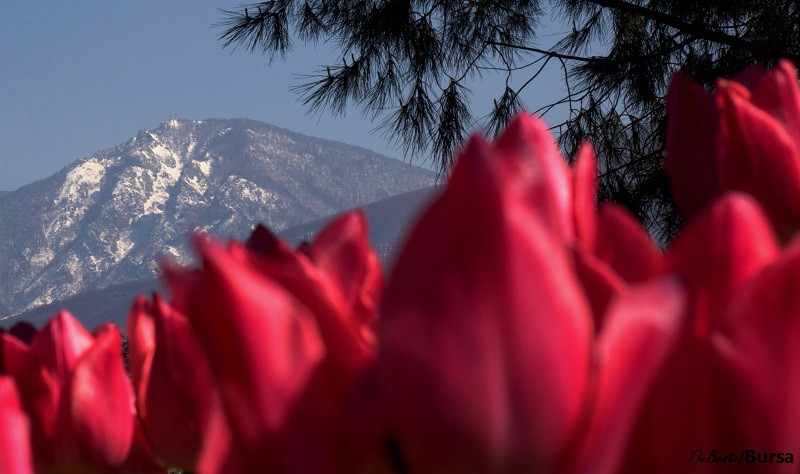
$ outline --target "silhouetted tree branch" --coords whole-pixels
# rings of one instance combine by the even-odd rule
[[[379,122],[378,127],[414,157],[422,154],[434,160],[441,173],[447,173],[453,152],[475,125],[495,135],[513,115],[526,108],[521,96],[547,67],[559,67],[567,94],[536,111],[544,115],[562,107],[568,118],[553,127],[565,152],[571,157],[581,142],[591,139],[599,155],[601,175],[600,198],[620,202],[642,219],[665,243],[682,223],[673,206],[663,167],[665,117],[664,98],[670,76],[680,68],[710,88],[718,77],[728,77],[757,60],[770,65],[781,56],[800,61],[800,33],[797,3],[790,1],[711,0],[704,2],[681,0],[557,0],[547,3],[536,0],[473,0],[467,3],[449,0],[272,0],[222,12],[222,44],[265,53],[271,61],[290,53],[293,41],[329,41],[338,45],[341,61],[320,68],[295,89],[312,112],[342,113],[353,104]],[[471,108],[469,84],[490,73],[503,76],[505,85],[495,99],[490,113],[476,119]],[[572,28],[550,45],[541,45],[537,36],[541,20],[547,13],[558,13]]]

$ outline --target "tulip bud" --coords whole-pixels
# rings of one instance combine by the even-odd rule
[[[648,281],[645,287],[630,288],[614,270],[639,283],[660,272],[656,265],[626,266],[621,262],[620,249],[605,241],[604,232],[620,228],[630,243],[655,253],[644,231],[613,212],[596,223],[576,228],[578,242],[552,217],[558,215],[570,222],[577,214],[594,214],[591,163],[582,162],[574,177],[582,182],[578,191],[540,171],[548,168],[534,151],[510,155],[509,146],[494,146],[474,136],[461,154],[445,191],[425,212],[410,235],[394,268],[382,307],[376,389],[382,396],[384,442],[374,446],[386,454],[383,464],[368,454],[363,461],[370,466],[402,465],[412,472],[614,472],[624,456],[624,445],[636,420],[635,414],[674,343],[683,306],[680,288],[671,280]],[[606,325],[596,332],[587,293],[596,291],[575,270],[572,250],[591,254],[597,246],[603,253],[590,260],[619,283],[600,310]],[[530,199],[536,186],[553,186],[582,203],[576,210],[567,199],[563,215],[553,201]],[[549,149],[542,134],[517,134],[516,150]],[[508,159],[526,159],[527,173],[508,173]],[[521,117],[531,130],[545,129],[535,118]],[[609,286],[595,292],[606,294]]]
[[[137,396],[138,415],[144,431],[153,451],[164,466],[194,471],[202,447],[208,421],[216,393],[205,356],[187,319],[156,295],[152,304],[141,296],[137,299],[129,316],[129,331],[131,337],[132,368]]]
[[[29,346],[4,334],[4,346],[6,369],[18,385],[26,411],[30,415],[34,457],[38,469],[107,469],[121,465],[127,458],[133,434],[133,393],[123,365],[120,333],[113,325],[105,324],[90,335],[68,312],[60,312],[38,331]]]
[[[794,66],[787,61],[782,61],[770,72],[760,66],[754,66],[730,81],[719,81],[716,94],[711,94],[682,74],[675,74],[669,88],[667,102],[668,115],[666,168],[669,175],[675,201],[686,217],[690,217],[728,191],[740,191],[750,194],[759,201],[785,243],[800,226],[800,91]]]
[[[200,460],[200,467],[213,472],[234,472],[238,469],[274,469],[279,471],[320,472],[341,469],[343,463],[337,447],[342,437],[342,410],[359,376],[374,360],[376,348],[374,329],[384,280],[378,259],[369,245],[364,213],[357,211],[340,216],[322,230],[312,243],[294,250],[262,226],[256,228],[245,246],[234,242],[225,248],[200,237],[197,242],[205,267],[196,273],[167,269],[166,274],[174,295],[173,308],[183,308],[205,352],[219,390],[224,413],[211,416],[210,444]]]

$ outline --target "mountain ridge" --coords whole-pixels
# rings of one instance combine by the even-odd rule
[[[159,279],[151,279],[116,284],[99,290],[92,290],[79,293],[68,298],[29,310],[0,321],[0,325],[7,328],[19,321],[26,321],[38,327],[42,325],[60,310],[69,310],[86,328],[93,328],[105,322],[116,323],[124,332],[126,317],[136,294],[148,295],[155,291],[166,293]],[[387,276],[402,242],[422,209],[432,200],[438,190],[433,186],[393,196],[361,206],[368,220],[370,242],[382,263],[384,272]],[[302,241],[311,241],[320,230],[335,217],[335,215],[291,227],[279,233],[280,237],[295,247]]]
[[[189,255],[185,236],[193,227],[211,231],[222,237],[243,237],[257,220],[279,230],[396,194],[428,186],[435,180],[434,173],[353,145],[304,135],[250,119],[221,119],[183,120],[173,119],[152,130],[142,129],[128,141],[76,161],[48,177],[0,195],[0,310],[5,314],[35,307],[82,291],[150,277],[155,270],[154,259],[159,253],[182,262]]]

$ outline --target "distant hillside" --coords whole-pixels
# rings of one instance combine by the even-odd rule
[[[93,328],[105,321],[114,322],[124,330],[125,319],[131,303],[137,294],[147,294],[162,290],[158,282],[153,279],[115,285],[101,290],[80,293],[67,299],[30,310],[0,322],[0,326],[7,328],[20,320],[28,321],[38,326],[62,309],[70,310],[87,328]],[[377,252],[386,270],[390,267],[393,257],[403,238],[419,213],[435,194],[437,189],[431,187],[391,197],[372,203],[363,207],[370,223],[370,241]],[[280,234],[283,238],[294,245],[304,240],[312,240],[316,234],[333,216],[328,217],[287,229]]]
[[[245,237],[254,222],[263,222],[277,231],[380,199],[432,185],[436,177],[430,172],[361,148],[293,133],[264,123],[243,119],[215,120],[172,120],[151,131],[143,130],[126,143],[75,162],[54,175],[0,196],[0,304],[1,316],[61,300],[79,292],[95,290],[110,285],[153,278],[156,258],[160,253],[185,263],[190,257],[186,235],[197,226],[222,237]]]

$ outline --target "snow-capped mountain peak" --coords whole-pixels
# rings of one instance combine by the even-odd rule
[[[143,130],[125,143],[77,161],[52,176],[4,195],[0,203],[0,315],[55,301],[80,291],[153,276],[155,256],[162,254],[184,262],[190,254],[186,237],[191,228],[200,227],[224,237],[245,235],[254,223],[262,222],[278,230],[376,200],[431,185],[435,179],[432,173],[357,147],[300,135],[252,120],[168,120],[154,130]]]

